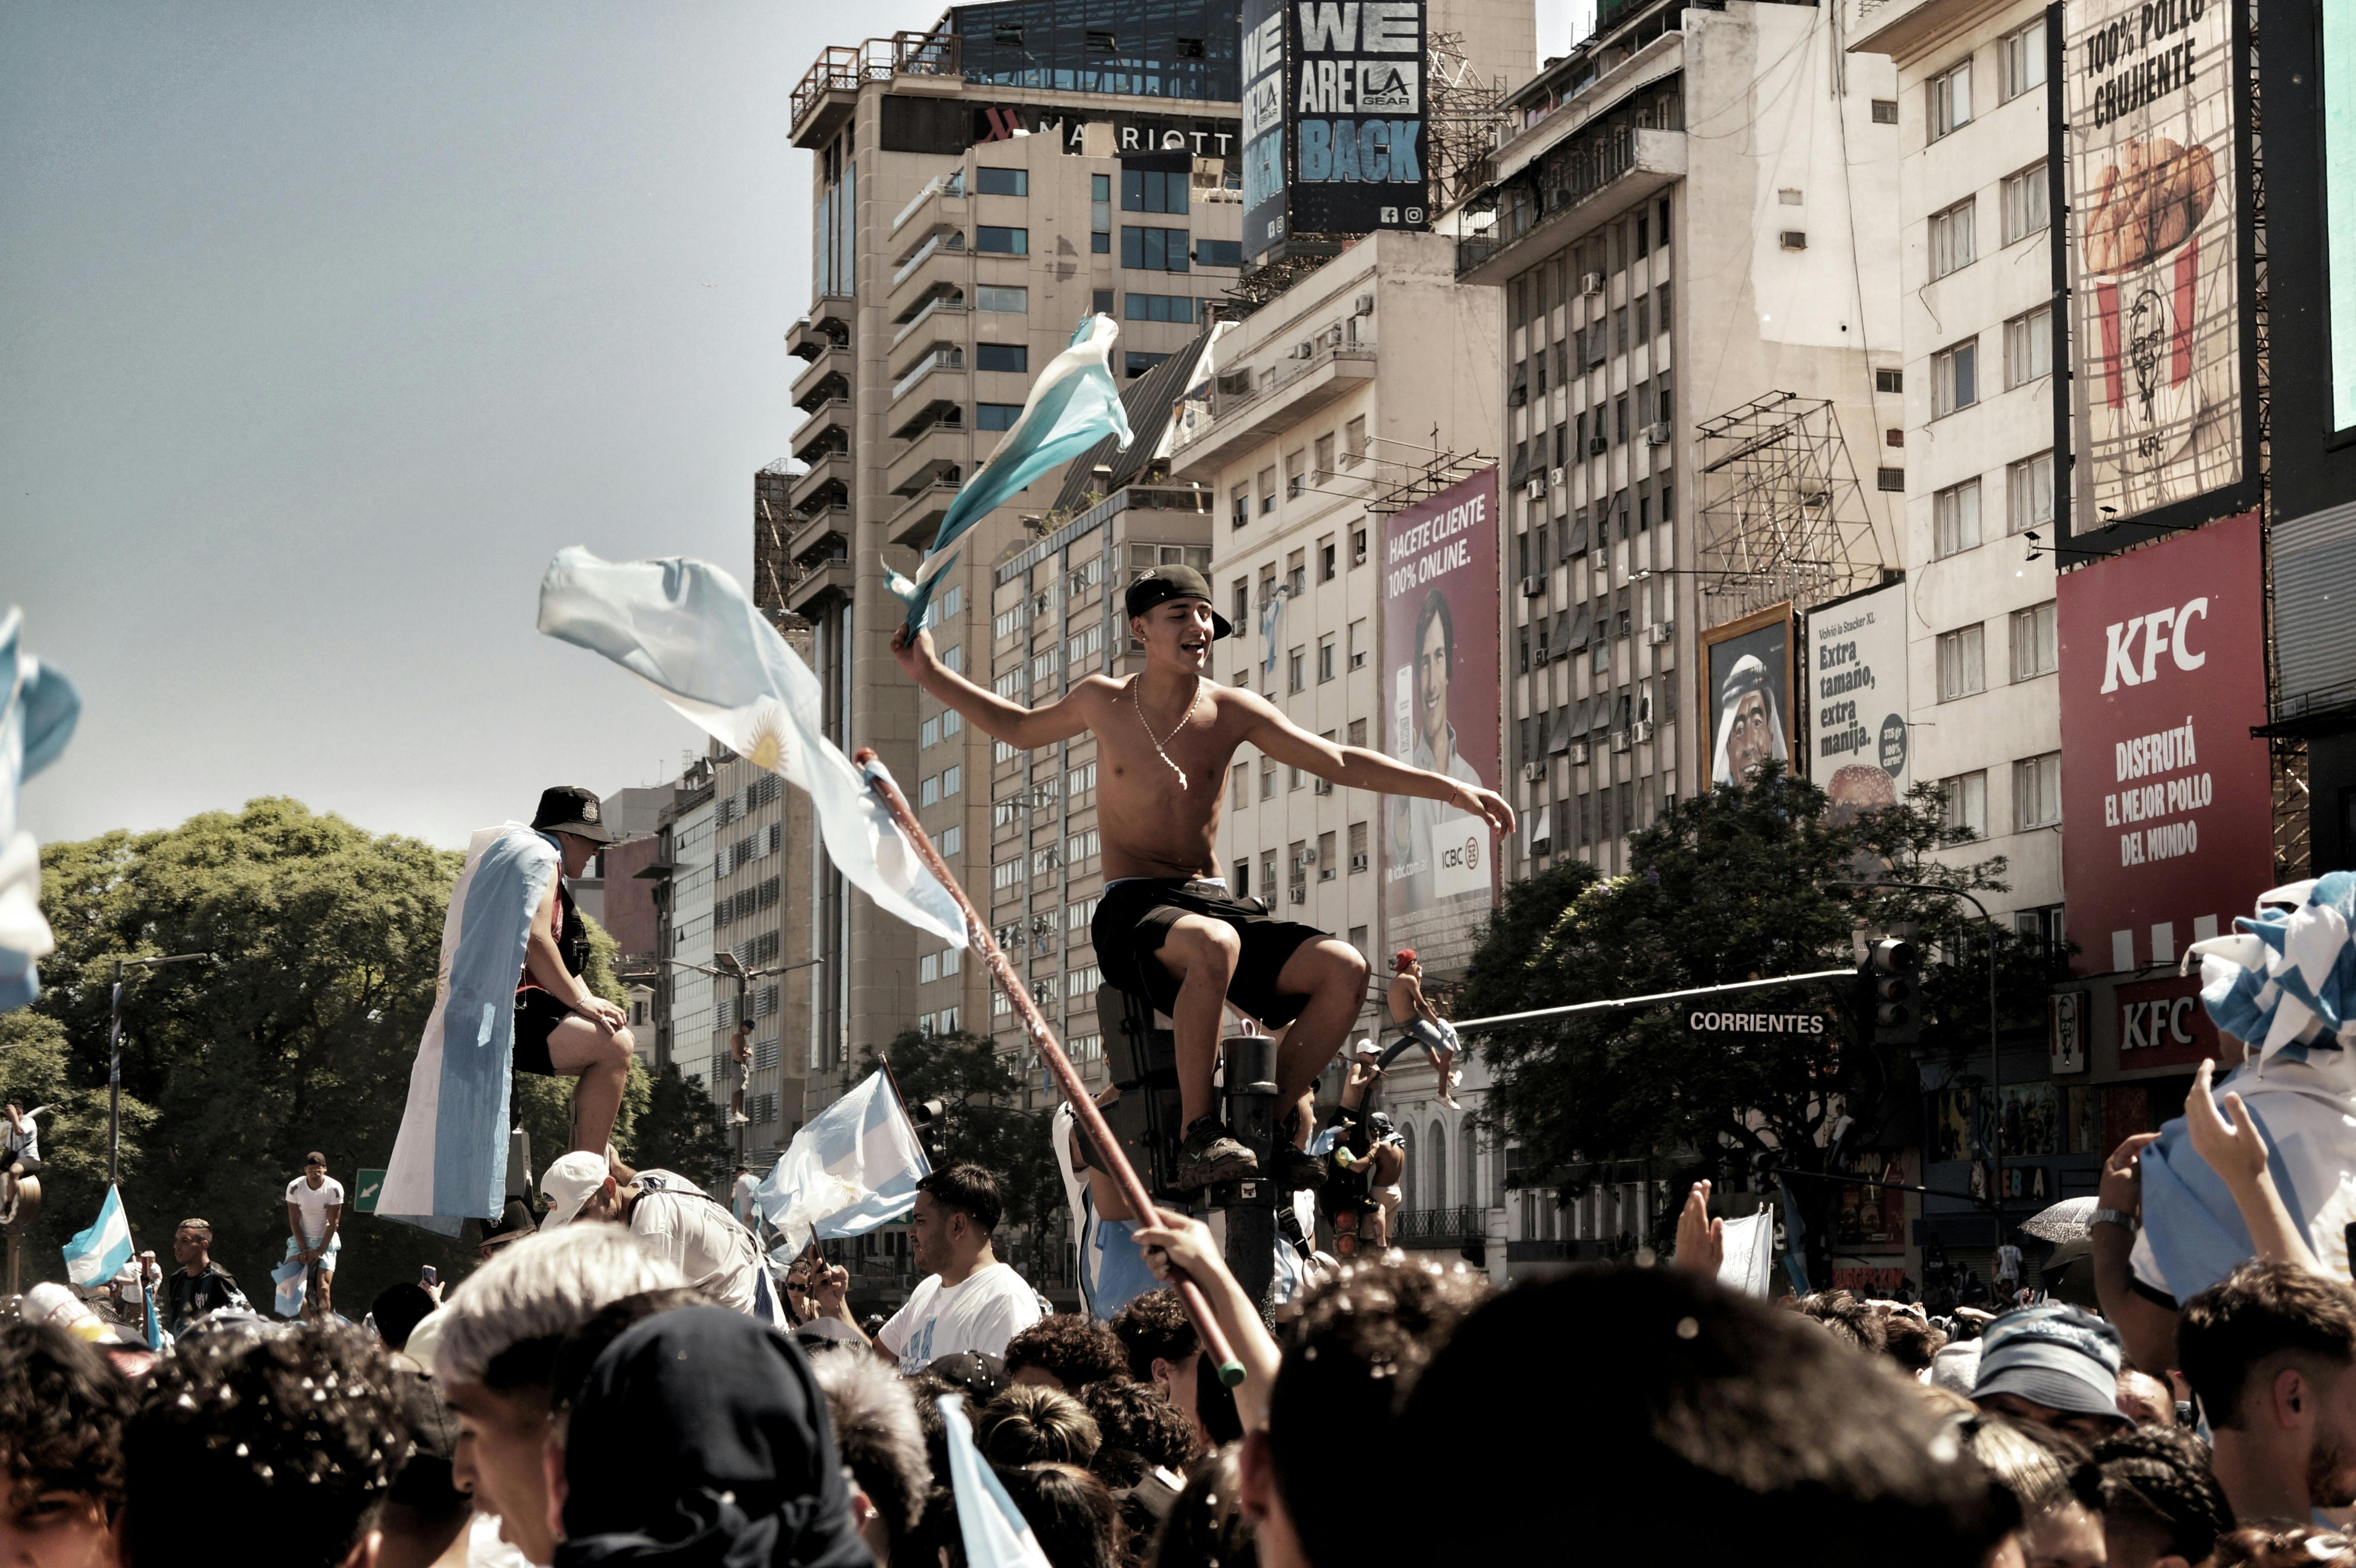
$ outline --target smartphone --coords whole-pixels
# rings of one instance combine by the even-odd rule
[[[421,1267],[420,1285],[430,1288],[438,1283],[438,1271],[434,1265],[427,1264]]]

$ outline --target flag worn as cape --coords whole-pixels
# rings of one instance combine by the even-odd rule
[[[969,936],[957,901],[923,865],[862,774],[822,732],[819,682],[727,573],[706,562],[680,558],[625,563],[605,561],[579,547],[569,547],[551,562],[541,587],[538,630],[607,657],[648,683],[677,711],[752,763],[809,794],[831,865],[888,912],[953,944],[965,946]]]
[[[907,1213],[917,1184],[932,1168],[888,1074],[879,1070],[835,1102],[795,1135],[789,1146],[754,1192],[761,1213],[787,1237],[780,1250],[787,1261],[812,1239],[837,1239],[864,1234]]]
[[[54,950],[54,939],[39,908],[38,844],[18,826],[18,793],[21,783],[39,773],[61,752],[79,720],[80,699],[70,681],[21,649],[22,613],[12,605],[0,617],[0,1012],[26,1006],[39,994],[36,962]]]
[[[956,541],[995,508],[1006,503],[1049,469],[1087,451],[1109,433],[1126,452],[1133,434],[1108,361],[1119,329],[1108,315],[1091,315],[1076,331],[1067,347],[1047,365],[1031,389],[1020,415],[989,458],[952,500],[914,581],[894,571],[886,581],[906,606],[906,624],[912,631],[922,624],[936,580],[957,559]]]
[[[75,1285],[89,1289],[114,1276],[133,1256],[133,1242],[118,1188],[111,1185],[99,1214],[91,1226],[71,1237],[62,1248],[70,1281]]]
[[[454,1237],[466,1218],[495,1218],[505,1205],[514,1001],[532,919],[561,871],[561,853],[547,837],[519,823],[510,822],[472,834],[464,869],[452,893],[444,924],[436,995],[412,1069],[406,1106],[378,1200],[376,1214]]]

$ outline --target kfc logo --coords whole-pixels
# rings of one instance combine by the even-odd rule
[[[2157,679],[2158,657],[2166,652],[2177,669],[2191,673],[2206,664],[2207,654],[2194,652],[2187,642],[2194,617],[2206,621],[2211,606],[2207,595],[2190,599],[2180,609],[2165,608],[2106,626],[2105,672],[2100,693],[2111,694],[2123,684],[2133,688]],[[2137,655],[2138,636],[2141,642],[2140,658]]]

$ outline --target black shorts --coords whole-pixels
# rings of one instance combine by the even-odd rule
[[[573,1014],[572,1009],[545,989],[531,987],[517,991],[514,1012],[512,1067],[518,1072],[546,1076],[557,1076],[547,1041],[552,1030]]]
[[[1232,897],[1223,883],[1152,879],[1125,879],[1106,889],[1091,921],[1091,936],[1100,968],[1116,986],[1147,997],[1158,1011],[1172,1014],[1180,986],[1156,957],[1173,924],[1184,914],[1199,914],[1226,923],[1236,930],[1242,944],[1237,965],[1226,997],[1244,1013],[1272,1028],[1297,1019],[1307,999],[1306,995],[1282,995],[1277,989],[1278,976],[1297,947],[1328,935],[1311,925],[1272,919],[1265,902]]]

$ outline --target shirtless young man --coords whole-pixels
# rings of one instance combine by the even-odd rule
[[[1304,924],[1273,920],[1265,903],[1235,898],[1216,870],[1216,840],[1228,767],[1237,748],[1251,743],[1267,757],[1349,788],[1446,802],[1510,833],[1515,816],[1506,801],[1483,787],[1307,734],[1256,693],[1220,687],[1208,678],[1210,644],[1232,630],[1212,607],[1209,584],[1193,569],[1165,565],[1130,583],[1123,603],[1147,667],[1127,681],[1090,675],[1053,703],[1027,709],[969,682],[938,664],[928,635],[894,634],[894,656],[918,685],[996,739],[1027,751],[1092,731],[1098,739],[1098,812],[1106,883],[1090,929],[1099,966],[1173,1019],[1184,1125],[1177,1184],[1187,1190],[1258,1174],[1258,1161],[1219,1119],[1212,1091],[1226,1002],[1273,1030],[1285,1025],[1279,1051],[1278,1104],[1293,1108],[1280,1134],[1279,1186],[1313,1185],[1321,1167],[1306,1153],[1312,1120],[1297,1110],[1363,1008],[1367,963],[1354,947]]]
[[[1400,949],[1393,957],[1394,976],[1389,984],[1387,997],[1389,1014],[1408,1039],[1422,1046],[1439,1081],[1439,1098],[1452,1109],[1461,1109],[1453,1094],[1462,1074],[1455,1066],[1460,1046],[1453,1026],[1440,1019],[1422,989],[1420,963],[1414,949]]]

